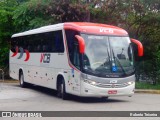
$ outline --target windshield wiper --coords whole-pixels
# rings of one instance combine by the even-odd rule
[[[116,59],[119,64],[125,76],[126,74],[126,73],[118,58],[116,57],[114,53],[113,48],[111,48],[114,60],[114,63]]]
[[[110,71],[111,69],[112,63],[111,63],[109,51],[108,50],[109,46],[108,44],[107,52],[110,65]]]

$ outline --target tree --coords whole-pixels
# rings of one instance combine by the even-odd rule
[[[15,9],[17,5],[17,4],[16,0],[4,0],[0,1],[0,59],[1,57],[0,62],[0,67],[2,67],[6,66],[8,59],[9,43],[9,42],[11,35],[14,31],[13,22],[12,20],[13,12]]]
[[[84,21],[89,20],[88,16],[89,10],[88,4],[83,4],[85,3],[79,0],[66,0],[68,1],[62,0],[31,0],[22,4],[15,10],[13,18],[15,21],[16,30],[21,31],[27,30],[33,28],[35,28],[46,25],[57,23],[71,21]]]

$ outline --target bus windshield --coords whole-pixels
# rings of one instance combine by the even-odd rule
[[[85,52],[82,58],[83,69],[85,73],[103,77],[121,77],[128,76],[134,73],[134,65],[133,52],[131,47],[131,43],[129,37],[109,36],[101,35],[81,34],[85,41],[86,49],[85,47]]]

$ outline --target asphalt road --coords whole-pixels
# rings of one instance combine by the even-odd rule
[[[145,94],[137,93],[133,95],[135,96],[129,97],[125,96],[111,97],[107,100],[103,100],[98,98],[82,98],[74,96],[70,96],[70,100],[61,100],[60,98],[56,97],[55,91],[36,86],[32,86],[28,88],[21,88],[18,83],[0,83],[0,111],[160,111],[160,94]],[[144,119],[145,120],[152,120],[150,119],[157,120],[155,119],[160,120],[160,118],[138,118],[138,120]],[[127,119],[125,118],[106,118],[111,120],[120,119]],[[55,118],[58,119],[63,119],[67,120],[70,118],[66,118],[60,117],[62,118]],[[99,120],[100,118],[86,118],[88,119],[92,119]],[[74,118],[76,117],[72,118],[75,120],[79,120],[81,118]],[[136,119],[134,118],[129,118],[134,120]],[[107,119],[103,118],[102,119],[106,120]]]

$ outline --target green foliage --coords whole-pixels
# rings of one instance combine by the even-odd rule
[[[54,22],[55,21],[51,19],[46,13],[46,9],[48,6],[50,2],[50,0],[31,0],[29,1],[24,3],[19,6],[14,12],[13,18],[14,20],[14,25],[16,26],[16,30],[19,31],[23,31],[34,28],[50,24]]]
[[[3,67],[7,65],[8,63],[9,43],[10,37],[14,32],[14,28],[12,19],[13,13],[13,12],[15,9],[17,5],[17,4],[16,0],[4,0],[0,1],[0,59],[1,57],[0,62],[0,67]]]
[[[84,3],[73,0],[71,1],[66,1],[62,0],[58,1],[54,0],[31,0],[22,4],[15,10],[13,18],[16,21],[14,21],[16,28],[16,30],[21,31],[27,30],[29,29],[38,27],[51,24],[69,21],[85,21],[86,18],[88,14],[86,14],[87,10],[89,12],[88,6],[83,4]],[[79,3],[77,4],[76,2],[77,2]]]
[[[140,82],[136,82],[136,86],[135,84],[136,89],[149,89],[160,90],[160,84],[155,85],[148,83]]]

